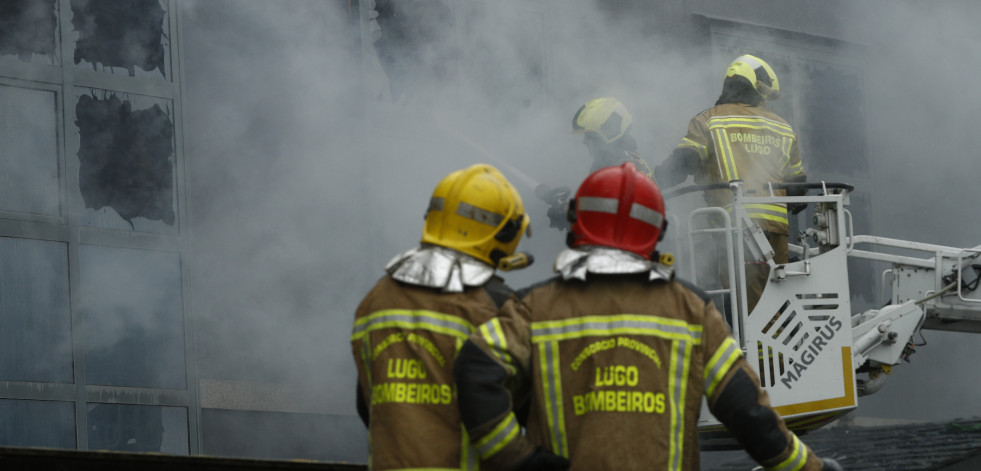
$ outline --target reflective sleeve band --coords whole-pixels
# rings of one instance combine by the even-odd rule
[[[356,320],[352,332],[351,340],[356,340],[362,338],[370,331],[385,328],[394,328],[427,330],[452,336],[462,340],[466,340],[474,328],[469,322],[458,317],[425,310],[403,310],[395,309],[377,311],[369,315]]]
[[[797,163],[789,167],[789,172],[787,172],[791,175],[799,175],[804,172],[803,171],[802,164],[799,160]]]
[[[512,441],[518,434],[520,429],[515,414],[511,412],[492,430],[486,435],[476,442],[475,445],[482,459],[487,459],[491,457]]]
[[[705,368],[705,396],[710,398],[721,381],[729,371],[733,363],[741,356],[741,352],[735,340],[731,337],[727,337],[708,361]]]
[[[807,449],[797,436],[793,434],[793,441],[791,445],[793,451],[787,459],[780,463],[772,467],[766,467],[765,471],[798,471],[804,468],[807,461]]]
[[[512,375],[515,371],[511,357],[507,350],[507,340],[505,336],[499,319],[495,318],[481,325],[478,329],[482,337],[490,348],[492,354],[505,364]]]
[[[759,204],[753,203],[744,205],[748,216],[752,219],[761,219],[768,220],[784,224],[788,224],[788,212],[785,204]]]
[[[677,147],[687,148],[691,148],[696,150],[702,161],[708,160],[708,150],[707,146],[698,143],[686,137],[682,141]]]

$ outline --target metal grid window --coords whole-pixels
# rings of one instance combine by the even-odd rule
[[[33,446],[190,454],[199,453],[199,412],[188,315],[187,233],[184,229],[183,159],[176,0],[128,0],[124,3],[75,0],[4,0],[0,9],[0,221],[0,393],[0,446]]]

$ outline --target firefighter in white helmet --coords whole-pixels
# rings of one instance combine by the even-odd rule
[[[358,376],[357,406],[370,435],[370,469],[375,471],[407,469],[476,469],[478,456],[469,445],[459,417],[451,368],[458,349],[476,327],[494,317],[505,300],[514,294],[496,273],[496,268],[509,268],[529,263],[528,256],[514,252],[529,223],[519,194],[499,171],[488,165],[480,164],[448,174],[436,187],[429,202],[420,246],[395,256],[386,267],[386,273],[357,307],[351,340]]]
[[[821,459],[790,431],[769,404],[767,395],[713,303],[697,288],[674,278],[671,268],[659,262],[656,246],[666,226],[664,201],[657,185],[629,163],[597,170],[583,181],[568,209],[572,227],[567,240],[568,249],[559,254],[554,265],[558,276],[524,290],[505,304],[500,315],[481,326],[461,349],[454,368],[463,422],[486,464],[493,470],[564,470],[568,458],[571,470],[699,470],[698,420],[704,396],[712,412],[767,471],[838,470],[836,462]],[[520,432],[515,407],[530,395],[526,432]]]
[[[695,184],[725,183],[735,180],[742,180],[747,195],[768,195],[767,183],[803,182],[806,178],[800,155],[797,134],[787,121],[765,107],[767,101],[776,99],[780,92],[779,80],[769,64],[754,55],[744,55],[735,59],[727,68],[721,94],[713,107],[698,114],[690,120],[687,133],[667,160],[655,168],[654,177],[660,186],[669,187],[680,184],[693,174]],[[774,260],[777,264],[788,263],[788,207],[783,204],[755,204],[747,208],[749,215],[764,231],[775,253]],[[752,311],[763,291],[769,271],[768,265],[757,262],[746,266],[747,280],[748,308]],[[705,198],[708,205],[725,207],[731,203],[731,192],[727,190],[706,191]],[[783,190],[777,190],[773,193],[779,197],[787,193]]]

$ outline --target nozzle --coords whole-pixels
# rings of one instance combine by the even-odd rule
[[[524,268],[530,265],[534,262],[534,257],[530,254],[522,252],[517,252],[512,255],[506,257],[502,257],[498,262],[498,268],[504,271],[509,271]]]

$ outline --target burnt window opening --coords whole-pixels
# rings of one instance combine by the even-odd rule
[[[388,78],[392,100],[397,101],[403,96],[415,96],[421,87],[434,80],[441,81],[451,76],[453,64],[458,54],[448,37],[453,27],[452,11],[442,0],[376,0],[373,15],[378,31],[373,45],[381,65]]]
[[[57,17],[55,5],[56,0],[3,0],[0,4],[0,55],[17,55],[21,60],[29,62],[31,54],[55,55],[56,51],[56,35]]]
[[[120,67],[128,70],[130,76],[135,76],[135,66],[145,71],[159,70],[162,75],[166,75],[164,62],[165,58],[164,43],[166,39],[163,28],[166,11],[162,8],[159,0],[128,0],[120,2],[113,2],[86,0],[70,0],[73,14],[72,25],[79,36],[75,45],[74,64],[79,64],[83,60],[108,67]]]
[[[828,65],[806,64],[804,70],[809,81],[802,91],[804,102],[804,128],[801,133],[806,142],[809,156],[808,168],[840,178],[858,175],[867,177],[869,170],[868,150],[865,134],[865,115],[863,107],[864,100],[861,77],[856,73]]]
[[[176,220],[173,201],[174,181],[174,126],[168,114],[156,104],[149,108],[134,111],[129,100],[123,101],[115,95],[103,99],[83,94],[76,105],[76,125],[79,130],[79,188],[86,207],[95,210],[108,206],[133,227],[132,218],[141,217],[173,225]]]

